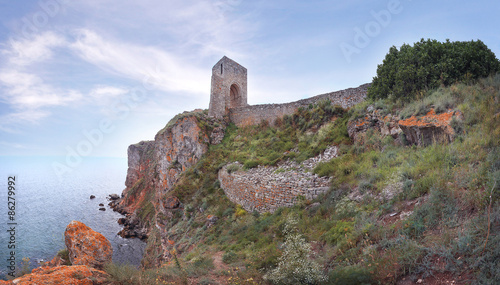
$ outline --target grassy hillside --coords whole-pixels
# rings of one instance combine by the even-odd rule
[[[472,84],[458,84],[429,91],[420,98],[410,102],[396,101],[389,99],[365,102],[347,111],[324,102],[316,106],[310,106],[280,120],[275,128],[265,124],[244,128],[228,127],[222,143],[211,148],[195,167],[186,171],[173,191],[166,194],[180,199],[184,207],[171,218],[160,217],[168,227],[171,261],[156,268],[156,262],[161,254],[158,231],[152,230],[143,263],[146,270],[138,271],[115,265],[107,267],[117,284],[244,284],[298,283],[341,284],[393,284],[425,278],[438,284],[444,280],[468,280],[481,284],[500,283],[500,138],[500,74]],[[329,192],[312,201],[303,199],[292,208],[282,208],[271,214],[249,213],[227,199],[217,180],[217,171],[229,162],[240,161],[246,169],[262,165],[274,165],[289,159],[299,162],[320,153],[330,145],[338,145],[342,155],[316,167],[313,171],[322,176],[331,176],[333,182]],[[453,109],[462,111],[465,119],[451,123],[458,137],[451,143],[421,147],[406,145],[404,139],[394,139],[369,130],[362,141],[353,143],[347,134],[347,122],[364,115],[369,104],[383,114],[395,114],[403,118],[416,114],[423,114],[432,107],[438,112]],[[220,218],[212,226],[206,222],[210,215]]]

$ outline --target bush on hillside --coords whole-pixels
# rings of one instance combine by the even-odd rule
[[[454,42],[447,41],[443,43],[436,40],[422,40],[413,45],[403,44],[399,50],[395,46],[391,47],[382,64],[378,65],[377,74],[374,78],[371,86],[368,90],[368,97],[374,99],[383,99],[392,94],[395,98],[409,100],[418,96],[423,90],[436,88],[441,85],[448,86],[458,81],[470,82],[496,73],[500,71],[500,62],[495,55],[482,41]]]
[[[297,224],[297,220],[291,216],[289,216],[284,228],[283,233],[285,236],[285,240],[283,244],[283,253],[279,260],[278,266],[263,277],[276,284],[317,284],[326,280],[326,276],[324,276],[318,263],[310,259],[312,252],[311,245],[307,242],[302,234],[298,232],[295,226]]]

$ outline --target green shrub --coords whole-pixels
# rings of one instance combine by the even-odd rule
[[[231,251],[228,251],[223,255],[222,260],[224,263],[229,264],[237,260],[238,258],[237,254]]]
[[[358,266],[349,266],[333,270],[329,273],[328,284],[357,285],[367,285],[374,284],[374,279],[373,281],[372,275],[367,268],[362,267]]]
[[[323,235],[323,239],[327,242],[331,244],[336,245],[340,247],[344,246],[348,242],[346,241],[353,238],[352,231],[353,233],[354,222],[346,221],[338,221],[333,224],[330,230]]]
[[[260,163],[256,160],[247,160],[246,162],[245,160],[244,167],[245,169],[249,169],[257,167],[259,164]]]
[[[477,284],[500,284],[500,247],[498,246],[500,243],[500,234],[497,234],[490,237],[484,251],[483,255],[476,259],[473,265],[477,270]],[[480,248],[482,251],[483,247]]]
[[[69,258],[69,253],[68,249],[63,249],[59,251],[58,250],[57,256],[58,256],[65,261],[64,262],[63,265],[71,265],[71,262]]]
[[[239,170],[240,170],[240,165],[238,164],[232,164],[227,167],[227,172],[230,173],[235,172]],[[220,181],[219,184],[220,186]]]
[[[500,70],[500,63],[493,52],[481,41],[457,42],[447,41],[443,43],[433,40],[422,40],[411,46],[404,43],[398,50],[395,46],[391,47],[382,64],[378,65],[377,74],[368,90],[368,97],[372,99],[386,98],[391,94],[397,99],[401,98],[407,100],[417,98],[424,90],[436,88],[441,85],[447,86],[458,81],[468,82],[494,74]]]
[[[298,232],[295,226],[297,224],[297,220],[289,216],[285,225],[283,232],[285,236],[285,240],[283,244],[283,254],[280,256],[277,268],[270,271],[264,276],[264,278],[276,284],[316,284],[325,281],[326,278],[321,271],[318,263],[310,259],[312,252],[311,245],[307,243],[303,235]]]
[[[205,277],[203,278],[199,281],[198,282],[197,284],[200,285],[215,285],[219,284],[219,283],[209,278]]]
[[[192,259],[190,264],[187,265],[189,266],[185,266],[185,270],[188,276],[191,277],[198,277],[206,275],[208,272],[214,268],[213,259],[208,257],[203,256],[199,256]],[[182,268],[179,262],[178,268]],[[174,258],[176,257],[175,255]],[[176,263],[178,262],[177,260]]]
[[[140,284],[140,271],[132,265],[128,264],[123,264],[109,263],[104,266],[104,271],[108,273],[107,281],[112,284],[123,285],[131,285]]]

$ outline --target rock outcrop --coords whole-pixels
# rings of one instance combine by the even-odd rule
[[[455,138],[455,133],[451,125],[452,119],[463,120],[462,112],[450,110],[446,112],[438,114],[432,108],[425,116],[415,116],[402,120],[398,116],[390,115],[381,115],[378,110],[373,110],[369,107],[365,116],[348,122],[347,128],[349,137],[356,142],[362,140],[366,132],[371,129],[381,133],[384,136],[390,135],[394,138],[398,138],[400,133],[404,134],[408,144],[412,144],[420,146],[425,146],[435,142],[450,142]]]
[[[178,180],[181,173],[195,164],[208,149],[209,144],[219,144],[224,136],[225,125],[223,121],[213,118],[209,118],[203,110],[196,110],[178,115],[168,123],[166,127],[156,134],[154,141],[145,141],[129,146],[128,151],[128,170],[125,184],[126,188],[123,192],[121,198],[113,201],[109,204],[114,210],[126,215],[127,221],[122,222],[125,226],[120,234],[124,237],[132,237],[147,238],[147,230],[151,225],[149,221],[154,212],[162,211],[163,204],[160,200],[163,194],[167,193]]]
[[[432,109],[424,116],[419,117],[413,116],[407,119],[399,121],[399,125],[406,137],[406,140],[411,144],[415,144],[421,146],[425,146],[435,142],[452,142],[455,136],[455,133],[451,125],[452,118],[457,118],[458,120],[462,120],[463,116],[461,112],[452,110],[439,114],[435,113],[434,109]]]
[[[126,217],[119,220],[118,223],[124,226],[123,229],[117,234],[124,238],[132,238],[136,237],[142,240],[148,239],[147,238],[147,228],[144,227],[142,222],[139,218],[135,212]]]
[[[74,266],[66,266],[48,267],[46,266],[33,269],[31,273],[10,281],[0,281],[0,284],[39,285],[59,285],[63,284],[80,285],[87,285],[106,284],[107,273],[85,265],[76,265]]]
[[[363,135],[367,130],[372,129],[379,132],[384,136],[390,135],[395,138],[401,133],[401,129],[398,123],[399,118],[390,114],[384,115],[380,114],[379,110],[373,110],[367,112],[366,116],[348,122],[347,128],[349,137],[356,142],[361,139],[362,139]]]
[[[64,235],[65,235],[65,244],[69,252],[69,259],[73,265],[86,265],[98,269],[102,269],[105,264],[112,261],[113,250],[110,242],[101,234],[92,230],[91,228],[78,221],[72,221],[66,228]]]

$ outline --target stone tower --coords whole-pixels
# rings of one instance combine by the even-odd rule
[[[227,114],[231,108],[238,107],[247,106],[247,69],[236,62],[224,56],[220,61],[216,63],[212,70],[211,85],[211,93],[209,109],[209,116],[220,118]]]

